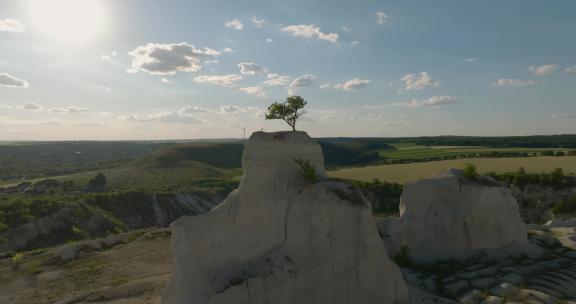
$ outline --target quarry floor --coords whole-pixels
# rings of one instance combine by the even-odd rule
[[[79,303],[147,304],[160,303],[162,290],[170,278],[172,262],[169,230],[165,229],[130,232],[110,241],[76,243],[50,249],[27,252],[20,256],[0,259],[0,303],[27,304],[74,304]],[[544,255],[537,258],[525,256],[494,260],[473,259],[424,267],[407,267],[402,270],[411,290],[413,303],[576,303],[576,228],[542,228],[529,231],[530,241],[543,249]]]

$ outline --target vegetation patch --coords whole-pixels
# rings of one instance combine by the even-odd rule
[[[294,162],[300,167],[302,176],[307,183],[312,184],[316,183],[318,179],[315,165],[314,165],[308,160],[298,159],[294,159]]]

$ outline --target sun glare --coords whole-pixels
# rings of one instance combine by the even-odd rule
[[[32,20],[39,29],[51,38],[66,42],[77,42],[84,41],[101,31],[104,23],[104,14],[102,5],[100,0],[29,0],[30,15]]]

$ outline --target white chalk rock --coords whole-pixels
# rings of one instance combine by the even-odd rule
[[[484,185],[464,178],[461,171],[453,169],[430,178],[405,184],[400,204],[400,217],[381,224],[389,253],[393,255],[401,252],[401,247],[406,246],[412,259],[425,262],[455,258],[464,258],[480,251],[489,252],[504,249],[513,252],[525,247],[527,243],[527,229],[520,216],[518,204],[507,188],[490,185]]]
[[[315,167],[320,180],[325,176],[321,147],[304,132],[287,132],[271,133],[257,132],[252,135],[245,147],[243,158],[244,175],[238,189],[232,192],[224,202],[208,214],[194,217],[183,217],[172,224],[172,239],[174,258],[174,274],[164,293],[163,300],[164,304],[239,303],[263,304],[384,303],[409,303],[408,291],[398,268],[388,258],[383,244],[378,235],[368,204],[361,195],[343,183],[322,181],[312,184],[307,183],[294,159],[309,160]]]

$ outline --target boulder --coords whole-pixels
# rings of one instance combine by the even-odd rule
[[[411,259],[422,262],[465,258],[480,251],[487,252],[502,252],[502,249],[517,251],[527,245],[527,229],[520,216],[518,204],[507,188],[478,182],[465,178],[461,171],[452,169],[430,178],[408,183],[404,187],[400,204],[400,217],[389,219],[379,225],[386,242],[390,255],[409,253]]]
[[[208,214],[192,217],[184,216],[171,225],[174,260],[173,276],[163,295],[163,304],[237,303],[270,304],[315,303],[409,303],[408,291],[398,267],[389,260],[374,223],[369,205],[361,195],[347,184],[326,180],[321,147],[304,132],[285,132],[273,133],[255,132],[246,143],[243,156],[243,177],[238,189],[234,190],[223,202]],[[306,181],[294,159],[309,161],[315,168],[318,181],[313,183]]]

